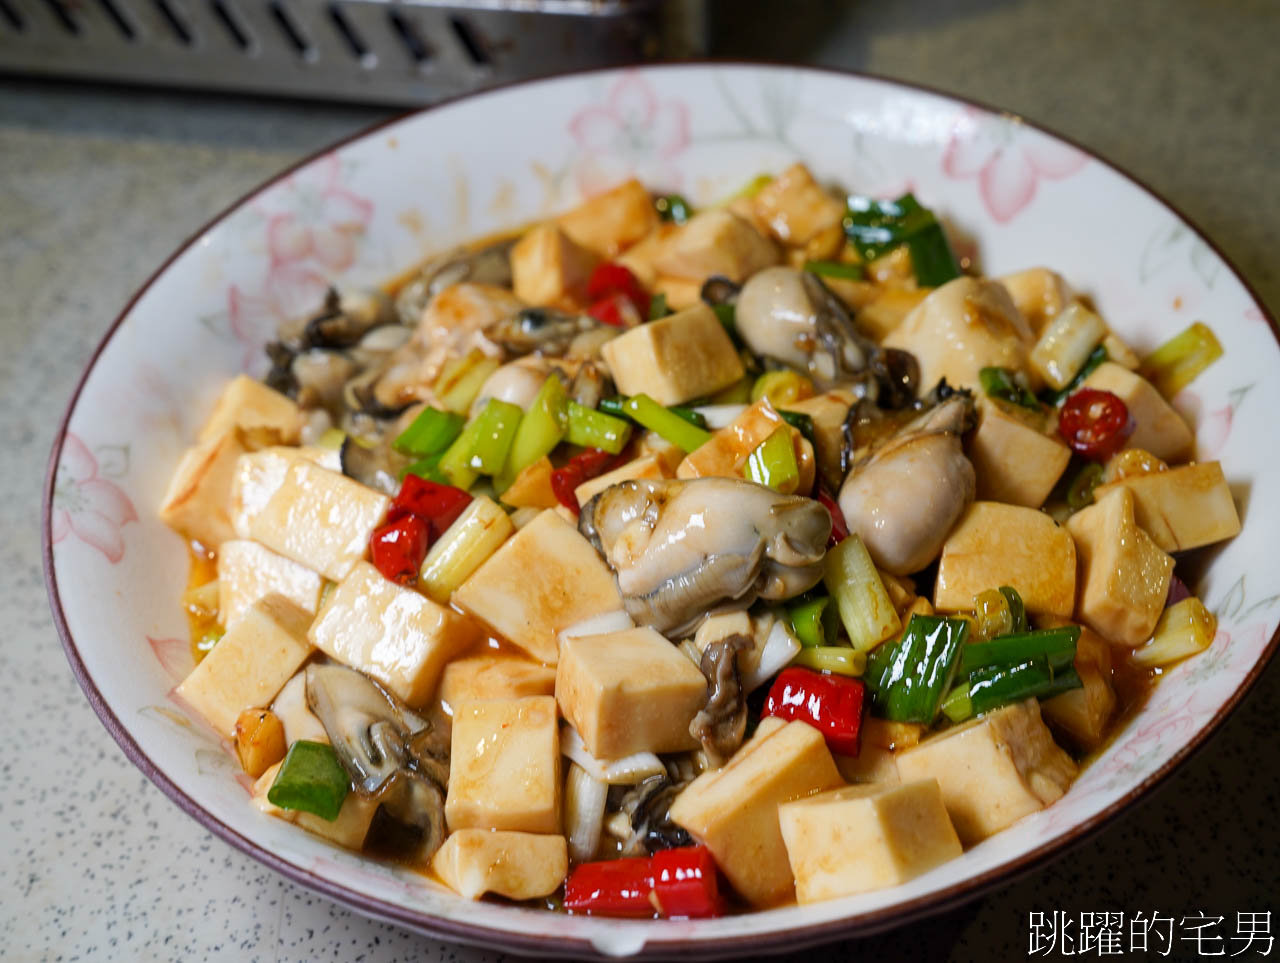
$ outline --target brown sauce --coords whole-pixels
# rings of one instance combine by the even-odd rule
[[[184,609],[187,616],[191,651],[194,661],[198,664],[212,647],[222,630],[216,611],[211,612],[186,603]],[[187,582],[187,592],[200,588],[214,581],[217,577],[216,553],[193,541],[188,544],[189,571]]]

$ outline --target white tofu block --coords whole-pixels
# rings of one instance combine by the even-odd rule
[[[177,689],[177,694],[200,713],[221,736],[231,738],[238,715],[243,709],[267,706],[313,651],[306,635],[311,616],[286,599],[276,596],[268,596],[254,604],[238,623],[230,628]]]
[[[554,694],[556,673],[554,669],[525,658],[491,651],[481,653],[452,661],[446,665],[440,682],[439,693],[441,700],[451,707],[460,706],[463,702],[489,699],[508,699],[539,695],[550,696]]]
[[[452,601],[534,658],[552,666],[558,659],[557,633],[587,618],[623,608],[613,575],[597,552],[572,524],[553,511],[545,511],[510,538],[455,591]]]
[[[639,479],[660,479],[672,477],[663,459],[656,455],[646,455],[632,459],[614,470],[584,482],[576,488],[574,493],[579,505],[583,506],[596,494],[623,481]]]
[[[256,435],[269,444],[296,444],[300,433],[302,418],[298,405],[290,398],[241,373],[232,379],[223,391],[213,411],[200,431],[198,441],[204,441],[219,436],[234,427]]]
[[[512,248],[510,257],[513,276],[513,290],[518,298],[531,305],[551,305],[582,294],[598,259],[593,253],[577,244],[564,232],[553,224],[541,224],[530,229]]]
[[[755,907],[774,906],[792,897],[794,881],[778,819],[778,805],[843,784],[821,733],[801,721],[784,723],[766,718],[724,768],[702,774],[679,794],[670,807],[670,818],[712,851],[717,864],[735,889]]]
[[[556,675],[555,696],[565,718],[576,728],[592,756],[604,761],[615,760],[639,752],[675,752],[697,748],[698,743],[688,730],[691,722],[705,702],[707,685],[701,670],[663,636],[650,628],[636,628],[607,634],[562,638]]]
[[[219,588],[219,616],[224,627],[229,628],[239,620],[254,602],[270,594],[281,595],[313,616],[318,609],[324,581],[319,574],[252,541],[233,539],[223,543],[218,550],[216,559]]]
[[[1139,375],[1112,361],[1106,361],[1097,367],[1083,382],[1083,386],[1108,391],[1116,395],[1125,403],[1135,424],[1134,432],[1127,441],[1125,447],[1143,449],[1167,462],[1183,461],[1192,455],[1194,438],[1185,420],[1160,394],[1154,386]]]
[[[704,304],[698,305],[632,329],[604,344],[601,351],[620,392],[628,395],[647,394],[662,405],[674,405],[715,393],[741,379],[746,372],[731,340],[711,308]]]
[[[1234,502],[1219,462],[1205,462],[1177,467],[1161,472],[1127,478],[1096,488],[1095,498],[1100,498],[1115,487],[1125,487],[1133,494],[1135,520],[1162,550],[1170,553],[1193,549],[1235,536],[1242,528]]]
[[[1071,516],[1066,528],[1074,539],[1079,557],[1080,586],[1076,617],[1113,644],[1135,647],[1149,639],[1165,606],[1175,561],[1136,523],[1133,493],[1126,487],[1116,487],[1093,504]]]
[[[298,456],[281,455],[277,448],[246,456],[237,472],[233,492],[237,529],[243,526],[242,536],[258,541],[270,549],[335,581],[343,579],[366,554],[371,534],[384,518],[391,499],[386,495]]]
[[[504,831],[493,832],[475,829],[464,829],[452,833],[433,857],[432,868],[447,885],[465,898],[476,899],[488,892],[514,900],[525,900],[548,896],[560,887],[568,872],[567,842],[563,836]]]
[[[328,744],[330,740],[319,718],[312,713],[306,701],[305,669],[295,674],[281,689],[272,702],[270,707],[284,727],[286,745],[292,745],[295,741],[304,740]]]
[[[967,454],[975,470],[978,498],[1038,509],[1043,504],[1066,469],[1071,455],[1070,449],[1059,439],[1036,429],[989,399],[981,399],[979,406],[979,424],[967,443]]]
[[[446,820],[452,833],[461,829],[506,830],[533,833],[558,833],[560,829],[561,772],[557,709],[554,697],[536,696],[524,698],[468,702],[454,707],[449,784],[446,802]]]
[[[654,261],[658,274],[699,283],[714,275],[720,275],[738,283],[764,268],[779,263],[780,254],[775,244],[746,220],[722,208],[705,211],[694,216],[665,242],[662,251]]]
[[[421,707],[431,698],[446,663],[477,640],[479,632],[470,620],[416,592],[384,578],[372,564],[359,561],[349,575],[333,589],[308,632],[312,644],[336,660],[371,675],[410,706]]]
[[[1007,584],[1018,590],[1029,613],[1070,617],[1076,602],[1076,546],[1066,528],[1058,525],[1047,514],[1030,508],[980,500],[971,504],[946,540],[941,554],[933,604],[939,612],[971,611],[977,593]]]
[[[1037,267],[1010,274],[999,278],[1020,313],[1027,321],[1033,333],[1037,338],[1046,325],[1073,301],[1074,295],[1062,276],[1044,267]]]
[[[842,897],[901,884],[962,854],[962,847],[946,811],[938,782],[932,778],[891,786],[849,786],[779,806],[779,822],[796,882],[797,901],[804,904]]]
[[[609,190],[591,197],[557,219],[558,226],[575,243],[604,258],[612,258],[639,242],[659,225],[659,218],[648,190],[637,180],[633,178]]]
[[[921,742],[918,746],[899,753],[896,761],[903,783],[933,778],[939,783],[945,805],[959,838],[966,845],[975,844],[1062,797],[1077,773],[1076,763],[1055,743],[1041,718],[1038,701],[1031,699],[1007,706]]]
[[[794,246],[803,246],[822,231],[840,225],[845,213],[845,203],[821,187],[804,164],[796,162],[763,187],[753,200],[753,206],[758,217],[767,224],[771,234],[781,242]]]
[[[215,550],[225,541],[235,536],[231,512],[233,483],[240,458],[246,451],[237,430],[231,429],[222,434],[201,442],[183,453],[162,502],[158,514],[164,522],[188,539],[193,539],[206,548]]]
[[[345,848],[359,851],[362,847],[380,803],[352,792],[345,798],[337,818],[331,822],[313,814],[297,810],[286,810],[271,803],[267,796],[282,764],[277,763],[265,771],[254,784],[252,795],[252,804],[263,813],[296,824],[310,832]]]
[[[895,785],[901,782],[894,753],[890,750],[864,740],[857,757],[833,755],[838,770],[844,780],[852,784],[878,784]]]

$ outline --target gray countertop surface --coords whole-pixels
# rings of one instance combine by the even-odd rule
[[[171,250],[226,204],[304,154],[388,115],[387,110],[76,86],[0,79],[0,442],[5,469],[0,474],[0,719],[10,743],[0,763],[0,958],[19,960],[482,960],[493,954],[433,942],[358,915],[282,878],[213,837],[177,809],[133,767],[99,724],[68,669],[51,621],[40,568],[39,491],[58,416],[94,346],[127,299]],[[1067,0],[1051,3],[957,0],[951,3],[801,4],[774,29],[730,19],[718,29],[723,52],[866,70],[942,88],[1024,114],[1095,150],[1147,182],[1203,228],[1250,281],[1273,313],[1280,312],[1280,81],[1273,50],[1280,37],[1280,5],[1266,0]],[[1239,911],[1278,911],[1280,665],[1273,665],[1219,734],[1153,796],[1082,846],[965,908],[882,937],[803,953],[808,961],[847,959],[861,953],[889,959],[1013,959],[1027,956],[1029,912],[1156,911],[1176,918],[1202,910],[1225,917],[1228,934]],[[1171,958],[1196,958],[1193,945],[1175,945]]]

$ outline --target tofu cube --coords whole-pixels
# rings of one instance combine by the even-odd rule
[[[461,829],[506,830],[531,833],[558,833],[560,829],[560,755],[556,701],[551,696],[469,702],[454,707],[449,784],[446,800],[446,819],[451,833]]]
[[[742,378],[745,371],[732,342],[712,310],[703,303],[633,329],[603,344],[601,352],[621,393],[629,395],[645,393],[663,405],[674,405],[717,392]]]
[[[463,702],[490,699],[508,699],[539,695],[550,696],[554,695],[556,673],[553,669],[525,658],[492,651],[454,660],[446,665],[440,682],[439,693],[441,700],[451,707],[460,706]]]
[[[1135,647],[1149,639],[1165,606],[1175,561],[1136,523],[1134,494],[1127,487],[1117,487],[1090,506],[1074,514],[1067,522],[1067,529],[1075,541],[1079,559],[1081,585],[1076,613],[1079,619],[1113,644]]]
[[[904,783],[933,778],[940,784],[944,804],[962,844],[975,844],[1062,797],[1077,773],[1076,763],[1057,745],[1041,719],[1038,701],[1030,699],[992,712],[921,742],[918,746],[897,754],[898,769]]]
[[[308,632],[311,643],[334,659],[368,674],[412,707],[422,707],[433,695],[445,664],[478,639],[477,627],[465,617],[408,588],[388,580],[370,563],[358,562],[349,575],[333,589]]]
[[[697,748],[698,742],[689,732],[690,723],[706,701],[706,680],[697,666],[662,635],[647,627],[596,635],[562,639],[554,693],[563,714],[581,736],[591,755],[607,762],[639,752],[675,752]]]
[[[1092,662],[1083,662],[1077,655],[1076,668],[1082,683],[1082,688],[1069,690],[1044,701],[1041,705],[1042,716],[1054,731],[1066,737],[1066,741],[1087,752],[1096,749],[1104,740],[1107,725],[1115,708],[1116,698],[1110,679],[1110,673]]]
[[[614,470],[585,481],[575,489],[574,493],[579,505],[583,506],[596,494],[623,481],[639,479],[661,479],[671,477],[666,461],[658,455],[645,455],[631,460]]]
[[[331,821],[305,811],[293,812],[293,822],[310,832],[345,848],[358,851],[362,848],[380,804],[375,800],[351,791],[344,800],[337,818]]]
[[[702,283],[683,279],[663,276],[657,276],[654,281],[652,287],[653,296],[662,295],[666,300],[668,308],[674,311],[679,311],[694,307],[703,303],[701,297]]]
[[[319,574],[252,541],[233,539],[223,543],[217,551],[217,565],[219,596],[219,618],[225,628],[231,628],[257,600],[271,594],[281,595],[313,616],[318,609],[324,581]]]
[[[568,872],[567,842],[563,836],[504,831],[493,832],[476,829],[462,829],[451,834],[432,859],[432,869],[448,886],[465,898],[476,899],[488,892],[514,900],[525,900],[548,896],[560,887]]]
[[[233,484],[240,458],[247,452],[236,429],[230,429],[222,434],[200,442],[182,455],[159,509],[159,518],[186,538],[195,540],[206,548],[216,550],[223,542],[235,537],[231,511]]]
[[[1192,432],[1180,414],[1170,406],[1154,386],[1139,375],[1112,361],[1105,361],[1083,381],[1083,386],[1108,391],[1118,396],[1125,404],[1135,423],[1135,429],[1124,447],[1144,449],[1162,460],[1170,462],[1182,461],[1192,455],[1194,442]]]
[[[558,226],[572,241],[602,258],[612,258],[639,242],[659,226],[660,220],[648,190],[637,180],[633,178],[608,191],[593,196],[557,219]]]
[[[795,163],[763,187],[752,201],[758,217],[767,225],[770,232],[778,241],[791,246],[803,246],[823,231],[840,224],[845,214],[845,203],[820,186],[803,163]]]
[[[346,577],[366,553],[370,537],[384,517],[390,502],[389,497],[338,473],[323,468],[302,457],[282,454],[278,448],[243,456],[233,486],[233,509],[238,533],[336,582]]]
[[[455,591],[452,601],[537,660],[554,666],[558,658],[558,632],[587,618],[623,608],[613,574],[588,541],[573,526],[554,511],[545,511],[514,534]]]
[[[256,434],[268,445],[294,444],[298,442],[302,421],[302,416],[297,404],[290,398],[241,373],[235,377],[223,391],[213,411],[201,430],[197,440],[204,441],[220,436],[233,427]]]
[[[797,901],[802,905],[898,885],[962,854],[962,847],[946,811],[938,781],[929,778],[893,786],[849,786],[781,805],[778,814],[790,864],[795,877]]]
[[[531,229],[512,247],[510,257],[515,295],[523,302],[534,305],[550,305],[581,296],[598,259],[592,252],[574,242],[564,231],[552,224],[541,224]]]
[[[794,880],[779,822],[778,805],[842,785],[842,781],[821,733],[801,721],[765,726],[766,719],[723,769],[703,773],[681,792],[670,806],[670,818],[711,850],[718,865],[737,892],[758,908],[776,905],[793,896]]]
[[[658,274],[698,283],[713,275],[720,275],[738,283],[766,267],[779,263],[780,254],[775,244],[744,219],[724,209],[712,209],[694,216],[664,243],[662,252],[653,260]]]
[[[658,277],[654,262],[662,252],[664,243],[671,235],[679,230],[677,225],[666,222],[660,222],[646,235],[614,260],[632,272],[644,287],[653,289]],[[675,303],[669,300],[669,304],[676,308]]]
[[[970,505],[945,542],[941,554],[933,604],[938,611],[954,612],[972,609],[974,597],[982,591],[1007,584],[1019,591],[1029,613],[1070,618],[1075,605],[1076,579],[1076,544],[1066,529],[1056,524],[1048,515],[1031,508],[979,500]]]
[[[968,443],[967,454],[975,470],[978,498],[1038,509],[1059,481],[1070,460],[1071,450],[1059,439],[1042,432],[990,399],[982,399],[979,405],[979,422]]]
[[[1074,295],[1063,277],[1057,273],[1043,267],[1036,267],[1002,277],[998,281],[1004,286],[1021,315],[1025,318],[1036,338],[1048,323],[1073,301]]]
[[[239,712],[248,708],[267,706],[313,651],[306,632],[312,616],[283,597],[269,596],[256,602],[238,622],[230,628],[177,688],[177,693],[204,717],[220,736],[231,738]]]
[[[875,296],[857,310],[858,327],[878,341],[882,340],[900,325],[903,321],[928,295],[932,289],[914,289],[875,286]],[[857,284],[861,282],[842,282],[847,285]]]
[[[1094,496],[1099,499],[1115,487],[1126,487],[1133,495],[1135,520],[1162,550],[1170,553],[1192,549],[1236,536],[1241,527],[1236,507],[1219,462],[1206,462],[1182,466],[1146,475],[1129,477],[1097,488]]]
[[[893,751],[880,746],[864,742],[857,757],[833,755],[838,770],[844,780],[852,784],[876,784],[897,785],[901,780]]]

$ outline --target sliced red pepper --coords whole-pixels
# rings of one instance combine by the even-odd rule
[[[660,913],[667,918],[704,918],[722,915],[724,911],[724,902],[720,893],[717,868],[711,852],[704,846],[691,846],[658,851],[652,858],[654,892]]]
[[[428,523],[416,515],[406,514],[377,528],[370,539],[370,551],[373,564],[389,580],[402,584],[410,584],[415,581],[430,544],[431,536]]]
[[[632,271],[617,262],[607,261],[597,266],[589,278],[586,289],[587,299],[594,303],[588,313],[606,323],[623,325],[625,316],[620,311],[617,322],[596,315],[594,308],[605,300],[617,295],[624,297],[635,310],[634,323],[638,323],[649,317],[650,297]]]
[[[407,515],[415,515],[429,524],[432,538],[438,538],[456,519],[472,501],[472,496],[459,488],[427,480],[415,475],[407,475],[404,479],[399,492],[395,497],[388,512],[388,521],[394,521]]]
[[[644,320],[634,303],[626,295],[614,294],[594,302],[587,308],[587,313],[594,318],[608,325],[625,328],[634,327]]]
[[[564,907],[571,913],[626,917],[652,917],[656,915],[654,906],[650,899],[654,884],[651,862],[649,858],[627,858],[621,859],[584,863],[577,866],[565,881]]]
[[[1089,388],[1081,388],[1072,394],[1063,404],[1059,413],[1058,432],[1074,451],[1091,460],[1102,461],[1119,450],[1134,431],[1135,424],[1123,400],[1111,392]]]
[[[615,457],[600,449],[589,448],[570,459],[566,464],[551,473],[551,486],[558,500],[576,514],[580,509],[574,492],[579,485],[604,473],[612,467]]]
[[[823,488],[819,487],[815,497],[828,511],[832,520],[832,526],[827,546],[829,548],[836,546],[849,535],[847,523],[837,501]]]
[[[857,757],[860,750],[860,733],[865,687],[862,681],[841,676],[824,674],[800,667],[784,669],[769,690],[763,714],[790,721],[799,720],[808,723],[822,733],[831,751],[840,755]]]

